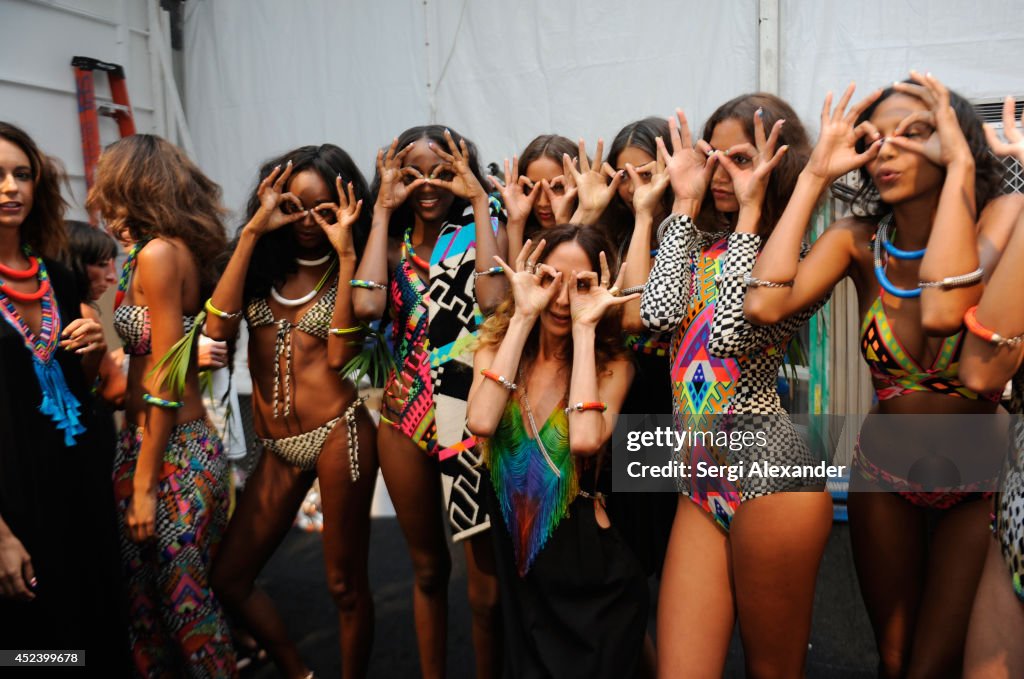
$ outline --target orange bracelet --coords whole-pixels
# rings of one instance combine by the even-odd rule
[[[594,410],[604,412],[607,410],[607,404],[603,402],[581,402],[574,405],[568,406],[564,409],[567,415],[571,412],[581,412],[590,410]]]
[[[1020,335],[1007,338],[984,326],[976,318],[977,305],[969,308],[964,315],[964,322],[967,328],[971,333],[985,341],[996,346],[1014,346],[1024,343],[1024,335]]]
[[[484,377],[493,381],[499,384],[509,391],[517,391],[517,385],[501,375],[499,375],[488,369],[484,369],[480,371]]]

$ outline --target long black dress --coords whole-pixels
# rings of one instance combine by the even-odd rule
[[[121,604],[109,449],[115,442],[101,439],[91,430],[79,436],[75,446],[65,447],[63,435],[39,409],[42,397],[29,352],[19,334],[0,317],[0,515],[29,553],[38,583],[35,600],[26,603],[0,597],[0,647],[7,649],[46,650],[85,650],[88,671],[107,670],[118,676],[126,657],[125,628],[120,625]],[[80,316],[78,299],[71,274],[59,264],[44,259],[64,327]],[[56,357],[69,388],[82,404],[82,421],[88,425],[93,401],[77,355],[58,348]]]

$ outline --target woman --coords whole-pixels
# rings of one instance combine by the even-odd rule
[[[993,524],[993,539],[989,540],[987,554],[971,613],[964,662],[964,677],[1015,677],[1024,673],[1024,644],[1019,631],[1024,627],[1024,560],[1021,548],[1024,529],[1021,507],[1024,502],[1024,469],[1021,451],[1024,446],[1024,428],[1019,420],[1024,408],[1024,374],[1020,369],[1024,352],[1020,336],[1024,323],[1024,306],[1020,305],[1019,293],[1023,286],[1021,261],[1024,256],[1024,214],[1023,210],[1018,217],[1011,236],[978,304],[965,310],[966,336],[964,342],[959,371],[965,386],[980,393],[1001,394],[1006,383],[1012,380],[1010,411],[1014,416],[1012,428],[1012,447],[1004,462]],[[1024,139],[1014,121],[1015,100],[1009,96],[1004,104],[1003,119],[1007,142],[1000,140],[991,127],[985,126],[990,147],[997,155],[1014,157],[1019,162],[1024,161]]]
[[[141,675],[230,676],[234,671],[234,653],[220,603],[210,588],[209,569],[227,519],[227,466],[220,441],[206,419],[192,350],[204,300],[215,280],[214,259],[226,247],[219,203],[220,191],[178,148],[153,135],[131,135],[111,145],[101,156],[86,206],[100,213],[117,239],[132,245],[119,282],[113,322],[130,358],[125,407],[125,424],[115,460],[115,496],[120,509],[122,563],[128,587],[131,648],[136,671]]]
[[[0,596],[0,637],[10,649],[85,649],[91,664],[123,673],[128,649],[119,618],[121,596],[107,566],[116,563],[116,529],[102,500],[110,495],[109,469],[98,469],[104,452],[85,426],[92,403],[89,390],[106,349],[101,326],[93,320],[81,318],[74,277],[55,260],[67,245],[63,220],[66,204],[60,194],[61,174],[56,162],[44,155],[23,129],[0,121],[0,317],[0,442]],[[95,556],[83,562],[82,553]]]
[[[563,157],[567,155],[574,160],[577,156],[577,146],[566,137],[549,134],[538,136],[530,142],[519,156],[513,156],[511,164],[505,159],[504,182],[493,176],[488,177],[500,194],[508,216],[507,231],[509,242],[509,258],[514,261],[521,250],[524,237],[531,238],[541,229],[547,229],[569,221],[576,207],[575,202],[576,191],[574,186],[567,186],[563,170]]]
[[[978,480],[965,484],[917,482],[917,457],[929,464],[942,462],[935,448],[942,440],[929,432],[890,425],[902,421],[877,415],[942,414],[984,414],[996,412],[999,397],[987,398],[968,388],[957,375],[964,308],[978,299],[982,277],[1004,246],[1018,208],[1005,198],[995,198],[1000,178],[971,105],[930,76],[911,73],[912,79],[875,92],[847,111],[854,87],[849,86],[833,112],[831,93],[826,99],[821,121],[821,136],[798,181],[782,218],[753,270],[750,279],[768,282],[749,289],[744,310],[752,321],[765,324],[802,313],[847,276],[855,284],[862,319],[861,344],[879,400],[863,427],[853,463],[851,489],[876,491],[851,493],[848,503],[855,564],[880,655],[879,676],[938,676],[961,665],[968,618],[986,549],[986,521],[991,501],[979,491],[990,488],[998,468],[997,442],[973,441],[971,472]],[[859,168],[862,185],[856,205],[863,217],[844,218],[827,229],[801,263],[799,243],[819,196],[836,178]]]
[[[607,478],[601,476],[601,454],[610,438],[634,370],[621,345],[616,308],[634,298],[619,296],[618,285],[612,286],[607,254],[611,245],[598,229],[566,225],[547,230],[535,248],[528,240],[513,269],[496,257],[512,287],[512,295],[485,324],[474,358],[474,379],[468,412],[470,430],[486,439],[487,501],[492,518],[506,642],[505,676],[630,677],[638,670],[646,623],[647,593],[645,572],[605,513]]]
[[[344,676],[363,676],[367,673],[373,638],[374,612],[367,567],[370,528],[369,513],[377,471],[374,424],[354,385],[339,373],[357,351],[352,338],[361,339],[364,331],[353,318],[350,284],[369,228],[361,207],[368,194],[366,182],[348,154],[334,144],[300,147],[266,163],[260,170],[258,187],[249,201],[246,224],[239,230],[234,252],[208,304],[207,333],[216,341],[234,338],[243,314],[249,326],[249,365],[253,380],[254,426],[264,452],[245,485],[212,572],[212,584],[225,605],[268,652],[284,677],[306,677],[309,673],[270,598],[255,586],[255,579],[283,539],[315,477],[319,478],[324,514],[323,544],[328,586],[338,610]]]
[[[683,429],[728,426],[718,415],[729,415],[739,430],[764,433],[768,444],[736,451],[697,444],[681,451],[682,461],[695,470],[702,463],[713,466],[765,461],[775,464],[810,464],[814,461],[781,407],[775,382],[787,343],[814,310],[767,328],[754,328],[742,318],[743,276],[753,265],[763,238],[773,229],[807,154],[808,142],[801,123],[787,103],[768,93],[740,95],[719,107],[705,124],[701,141],[693,148],[685,116],[670,119],[671,156],[659,141],[674,194],[673,215],[660,226],[660,248],[641,301],[642,319],[649,330],[673,332],[670,357],[676,427]],[[669,676],[684,665],[691,676],[719,676],[723,671],[734,624],[738,617],[748,673],[754,676],[801,676],[805,663],[817,571],[831,524],[831,503],[821,479],[708,478],[692,471],[681,478],[681,491],[665,560],[658,609],[658,664],[661,676]]]
[[[112,285],[116,285],[115,262],[119,249],[117,242],[107,233],[85,222],[70,220],[66,222],[68,236],[68,251],[67,264],[74,274],[81,297],[80,309],[82,317],[100,322],[98,303],[100,299]],[[105,354],[100,364],[96,393],[107,403],[115,407],[122,407],[126,382],[123,366],[125,357],[122,349],[118,348]]]
[[[480,473],[474,438],[465,428],[465,404],[472,379],[468,348],[484,313],[494,308],[504,294],[505,281],[497,267],[489,266],[494,255],[506,252],[505,230],[499,226],[500,204],[486,193],[474,145],[454,132],[438,125],[410,128],[378,154],[373,221],[365,255],[359,267],[354,298],[357,317],[364,321],[379,318],[387,307],[393,322],[394,355],[398,363],[387,379],[378,435],[381,469],[412,557],[414,573],[414,612],[422,675],[428,677],[445,675],[447,588],[450,564],[444,528],[434,512],[424,510],[442,503],[438,460],[454,479],[447,512],[454,540],[465,544],[478,678],[490,676],[498,663],[496,627],[497,596],[490,545],[485,534],[490,520],[479,504]]]

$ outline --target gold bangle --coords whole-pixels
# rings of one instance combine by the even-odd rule
[[[344,328],[330,328],[329,333],[333,335],[343,335],[350,334],[366,330],[366,325],[360,324],[352,327]]]

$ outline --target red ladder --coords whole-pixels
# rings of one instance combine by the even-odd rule
[[[76,56],[70,61],[75,73],[83,156],[87,187],[92,188],[95,170],[101,151],[98,119],[98,115],[105,115],[113,118],[117,121],[121,138],[135,134],[135,126],[128,95],[125,72],[122,65],[104,62],[88,57]],[[113,103],[101,103],[97,108],[95,96],[94,70],[107,71]]]

